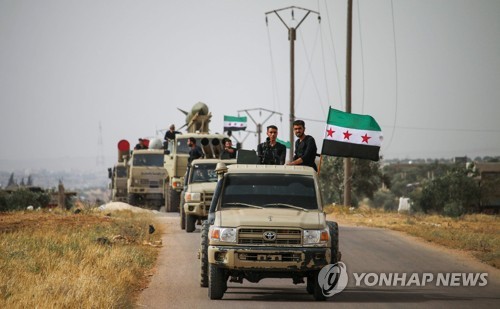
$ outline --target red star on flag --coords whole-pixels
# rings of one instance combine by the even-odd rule
[[[372,137],[367,136],[367,134],[366,132],[364,136],[362,136],[362,142],[364,142],[368,144],[368,140]]]
[[[345,132],[343,132],[344,136],[344,140],[345,139],[349,140],[351,135],[353,134],[351,132],[350,134],[348,130]]]
[[[333,137],[333,133],[335,132],[331,127],[327,130],[328,136]]]

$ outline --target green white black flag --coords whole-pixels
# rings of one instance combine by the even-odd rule
[[[229,116],[224,115],[224,131],[231,131],[246,130],[247,124],[247,117],[245,116],[241,117]]]
[[[347,113],[334,109],[330,108],[321,153],[327,155],[342,157],[350,157],[364,159],[369,159],[375,161],[379,161],[379,152],[381,144],[382,136],[381,128],[372,116],[366,115]]]

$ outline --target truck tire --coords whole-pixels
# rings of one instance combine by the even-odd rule
[[[209,267],[210,277],[208,291],[208,295],[211,300],[216,300],[222,298],[227,288],[227,280],[225,277],[225,273],[223,268],[216,267],[216,266],[211,264]]]
[[[129,205],[136,206],[137,204],[137,198],[135,194],[128,194],[127,200]]]
[[[193,232],[195,230],[196,220],[197,222],[197,217],[189,215],[186,215],[186,232],[189,233]]]
[[[186,215],[183,207],[181,205],[180,210],[180,222],[181,228],[182,230],[186,229]]]
[[[314,283],[317,278],[311,275],[309,275],[308,277],[307,275],[306,289],[309,294],[313,294],[314,293],[314,289],[315,283]]]
[[[168,198],[168,205],[166,206],[167,212],[178,212],[179,210],[180,197],[180,193],[174,190],[169,186],[167,190]]]
[[[200,286],[203,287],[208,287],[208,280],[209,282],[208,273],[208,240],[209,226],[210,226],[207,220],[204,220],[202,224],[201,234],[200,257]]]
[[[184,191],[181,191],[180,198],[180,203],[179,207],[180,215],[180,225],[182,230],[184,230],[186,226],[186,215],[184,209]]]
[[[319,283],[318,280],[319,271],[315,271],[312,277],[314,278],[314,287],[312,295],[313,293],[314,300],[319,301],[324,301],[326,300],[326,296],[323,295],[322,288]]]
[[[331,221],[327,221],[327,224],[330,232],[331,238],[331,259],[330,264],[335,264],[340,261],[339,240],[339,233],[338,224],[335,222]]]

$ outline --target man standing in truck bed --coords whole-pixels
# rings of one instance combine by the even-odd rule
[[[304,121],[300,120],[295,120],[293,123],[293,129],[295,134],[298,138],[295,143],[295,154],[292,161],[287,164],[290,165],[303,165],[312,167],[317,172],[317,167],[315,163],[315,159],[317,150],[314,137],[304,134],[305,129],[305,125]]]
[[[196,139],[193,137],[189,137],[187,143],[187,145],[191,148],[189,152],[188,165],[191,165],[191,162],[196,159],[203,157],[203,152],[201,148],[201,147],[196,145]]]
[[[267,127],[267,136],[266,142],[259,144],[257,148],[257,152],[262,164],[281,165],[285,164],[286,148],[283,144],[277,142],[278,127],[271,125]]]

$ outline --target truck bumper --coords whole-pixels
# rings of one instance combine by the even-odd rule
[[[216,264],[217,266],[231,269],[248,270],[290,271],[291,270],[300,271],[321,269],[323,266],[328,265],[331,258],[331,252],[330,248],[311,248],[307,247],[293,248],[269,247],[252,247],[208,246],[208,260],[210,264]]]
[[[201,217],[206,217],[208,216],[208,212],[210,205],[205,205],[203,202],[199,203],[201,202],[197,203],[185,203],[184,206],[184,210],[187,216],[188,215],[189,215]]]

